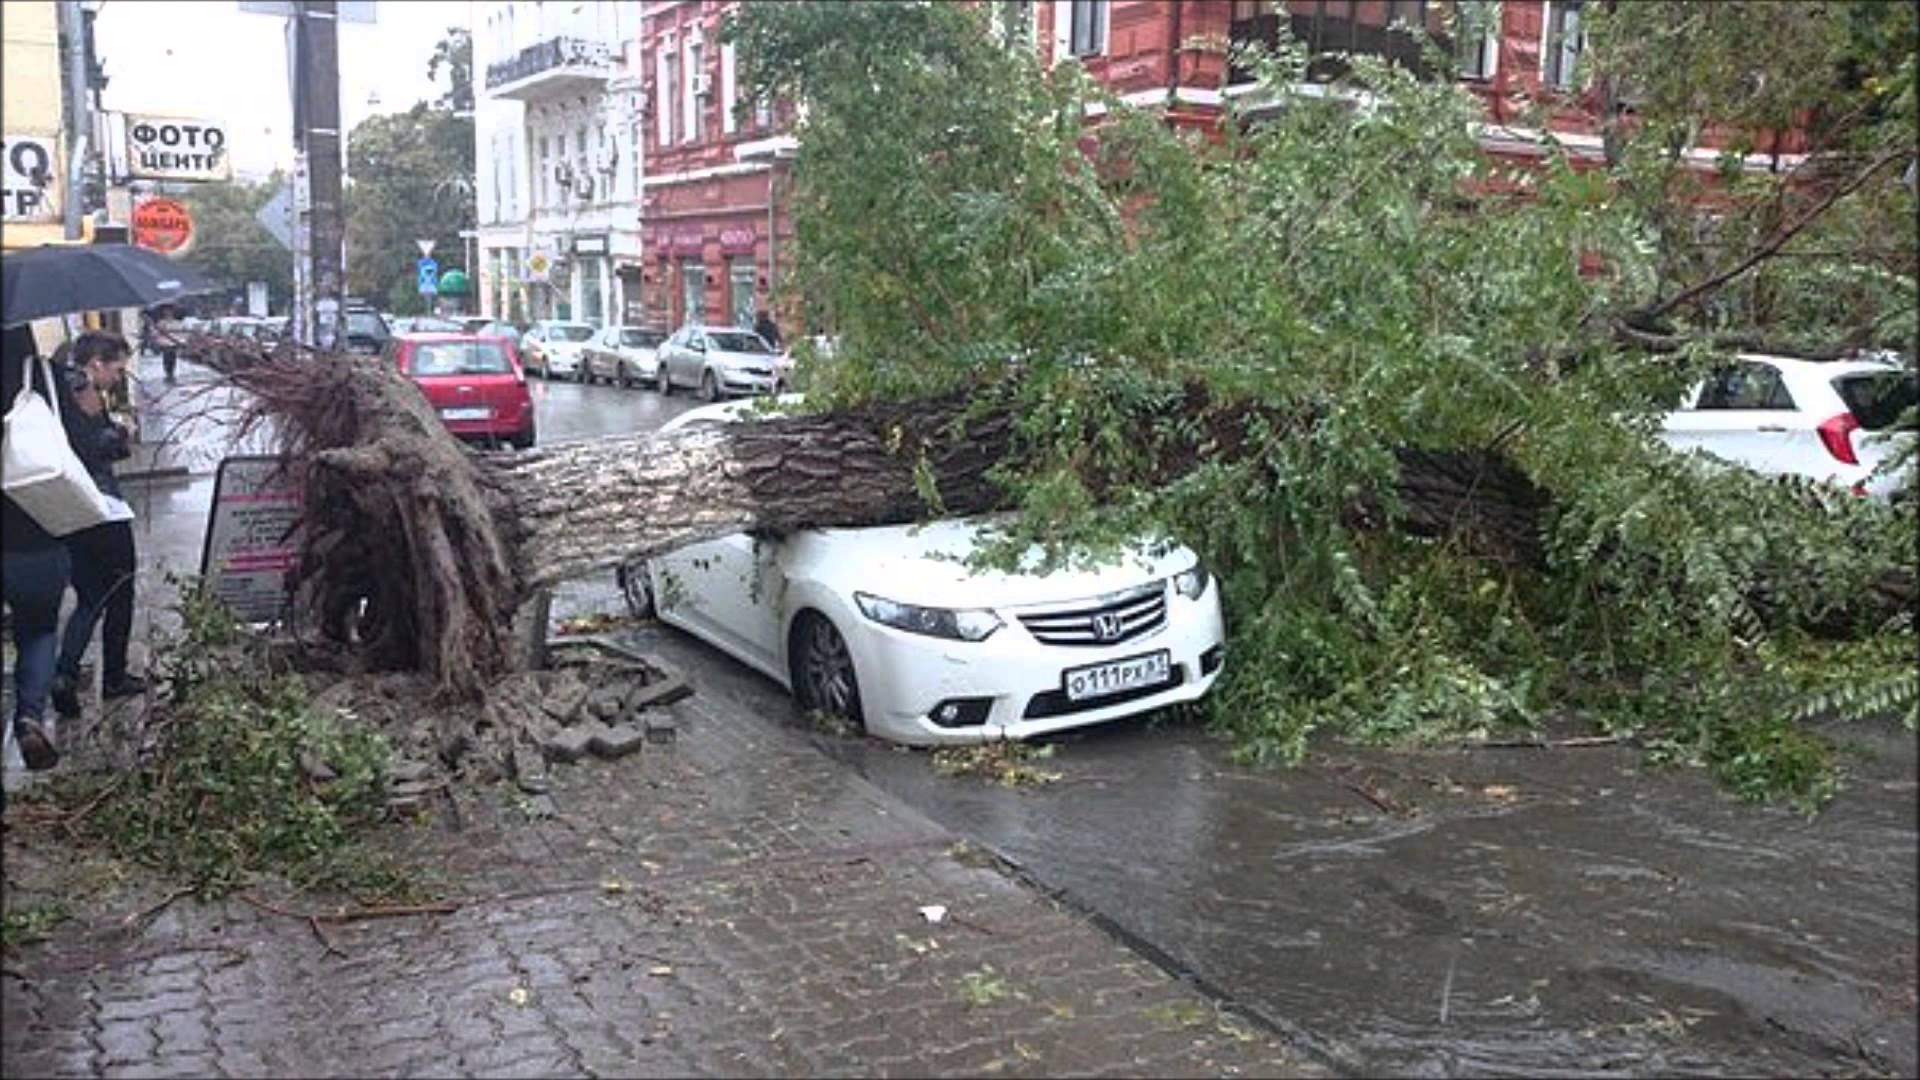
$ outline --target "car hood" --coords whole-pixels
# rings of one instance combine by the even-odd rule
[[[551,340],[541,343],[542,349],[551,353],[560,354],[566,354],[579,353],[588,343],[560,340]]]
[[[776,358],[771,354],[739,352],[715,349],[705,354],[708,358],[729,367],[743,367],[770,368]]]
[[[813,575],[845,592],[862,591],[897,601],[928,606],[1009,608],[1086,599],[1164,579],[1193,566],[1197,556],[1182,545],[1142,541],[1114,561],[1094,567],[1079,565],[1038,573],[1041,549],[1031,547],[1020,571],[970,570],[963,560],[982,545],[983,531],[991,528],[991,519],[956,519],[907,526],[810,530],[797,537],[789,572]]]

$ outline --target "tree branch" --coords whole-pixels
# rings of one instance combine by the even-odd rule
[[[1830,208],[1838,200],[1861,187],[1877,172],[1888,165],[1904,158],[1907,152],[1903,150],[1883,153],[1851,180],[1834,188],[1817,204],[1746,258],[1728,269],[1684,290],[1666,301],[1637,313],[1638,319],[1648,323],[1659,319],[1682,305],[1719,288],[1778,252],[1786,243]]]

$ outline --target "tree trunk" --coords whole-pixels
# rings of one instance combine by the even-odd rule
[[[370,360],[279,353],[268,358],[203,341],[203,357],[254,397],[249,423],[274,421],[291,456],[307,468],[308,497],[298,584],[305,609],[323,614],[328,633],[357,643],[377,666],[430,673],[445,693],[481,700],[495,679],[536,666],[544,638],[544,598],[555,584],[700,541],[751,529],[776,534],[813,526],[871,526],[990,511],[1006,505],[988,472],[1017,453],[1011,408],[955,396],[814,416],[779,418],[506,453],[469,453],[452,437],[415,387],[390,367]],[[1355,524],[1449,537],[1470,555],[1545,570],[1541,527],[1550,499],[1519,470],[1496,452],[1400,450],[1399,510],[1391,517],[1372,505],[1350,509]],[[1275,433],[1305,430],[1314,420],[1214,402],[1193,386],[1181,407],[1199,421],[1185,443],[1160,449],[1160,480],[1169,482],[1204,460],[1236,460],[1255,452],[1249,436],[1256,415]],[[1910,580],[1870,599],[1911,603]],[[469,744],[470,731],[442,731],[446,748]]]

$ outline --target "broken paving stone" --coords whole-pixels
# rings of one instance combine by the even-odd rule
[[[604,726],[603,733],[597,734],[589,741],[590,749],[600,756],[608,758],[622,757],[642,748],[647,738],[645,730],[638,725],[624,723]]]
[[[542,748],[547,760],[568,763],[576,762],[588,754],[593,742],[597,737],[603,738],[607,730],[604,724],[589,722],[562,729],[543,743]]]
[[[647,684],[639,688],[630,695],[626,703],[628,709],[638,709],[650,706],[671,704],[694,693],[692,688],[681,676],[673,675]]]
[[[671,716],[663,712],[651,712],[642,719],[641,723],[644,728],[647,741],[655,743],[663,743],[672,742],[677,736],[677,721]]]
[[[547,772],[545,759],[539,754],[525,747],[516,747],[513,751],[512,760],[516,782],[521,790],[529,794],[542,794],[551,790],[551,783]]]

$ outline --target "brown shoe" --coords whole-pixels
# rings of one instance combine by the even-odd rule
[[[59,760],[58,752],[49,736],[37,721],[21,717],[14,720],[14,732],[22,756],[29,770],[43,771],[53,768]]]

